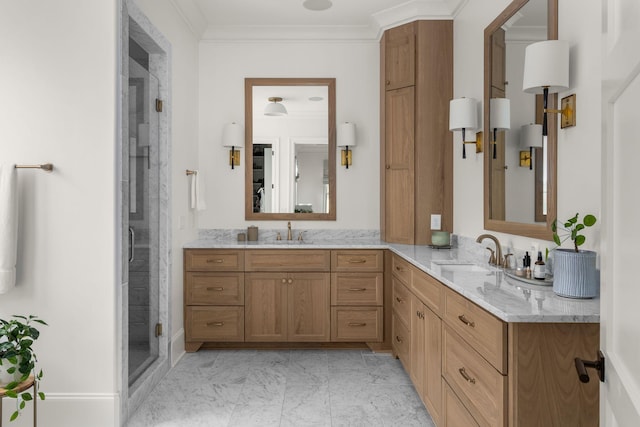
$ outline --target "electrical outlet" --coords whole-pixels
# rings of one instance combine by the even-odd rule
[[[431,229],[434,230],[440,230],[441,228],[441,215],[439,214],[432,214],[431,217]]]

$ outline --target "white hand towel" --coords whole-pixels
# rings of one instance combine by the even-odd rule
[[[194,171],[197,172],[191,175],[191,201],[190,205],[192,209],[195,209],[199,211],[202,211],[206,209],[206,203],[204,197],[205,192],[204,183],[204,178],[201,171]]]
[[[0,164],[0,294],[5,293],[12,289],[15,285],[16,279],[17,245],[18,237],[18,200],[16,170],[13,164]]]

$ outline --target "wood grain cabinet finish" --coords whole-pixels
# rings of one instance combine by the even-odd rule
[[[389,242],[411,244],[430,244],[429,213],[441,213],[443,229],[451,229],[453,218],[453,159],[452,136],[448,129],[448,106],[453,94],[453,20],[419,20],[385,31],[380,44],[381,76],[381,238]]]
[[[392,342],[392,347],[393,353],[401,362],[408,373],[410,371],[411,363],[411,338],[409,329],[405,323],[398,318],[394,311],[392,319],[392,329],[393,333]]]
[[[244,341],[244,266],[244,252],[240,250],[196,249],[184,250],[184,312],[185,348],[187,352],[197,351],[204,342],[240,342]]]
[[[446,382],[442,382],[443,406],[443,419],[441,424],[435,424],[447,427],[480,427],[479,425],[472,416],[456,395],[451,389]]]
[[[323,271],[330,272],[330,251],[324,250],[300,249],[301,250],[278,249],[276,250],[245,250],[245,271],[249,272],[256,271],[275,271],[280,272],[311,271],[318,272]]]
[[[384,252],[380,250],[331,250],[331,342],[358,342],[379,343],[384,340]]]

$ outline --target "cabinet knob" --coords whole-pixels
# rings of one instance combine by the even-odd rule
[[[288,279],[288,283],[291,284],[292,284],[293,280],[294,279]]]
[[[390,165],[386,165],[386,169],[390,169]]]
[[[391,83],[390,80],[386,80],[386,84],[388,87]]]
[[[287,279],[283,278],[282,281],[283,284],[286,284],[287,283]]]

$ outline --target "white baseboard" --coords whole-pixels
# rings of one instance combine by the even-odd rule
[[[184,329],[182,328],[172,336],[171,341],[171,367],[175,366],[178,362],[186,353],[185,348],[184,333]]]
[[[37,409],[38,425],[44,427],[115,427],[120,425],[119,404],[119,396],[115,394],[100,393],[74,394],[46,392],[46,401],[38,400]],[[33,427],[33,403],[29,401],[17,420],[9,424],[9,418],[15,410],[15,400],[6,398],[2,400],[3,425],[11,425],[11,427]]]

